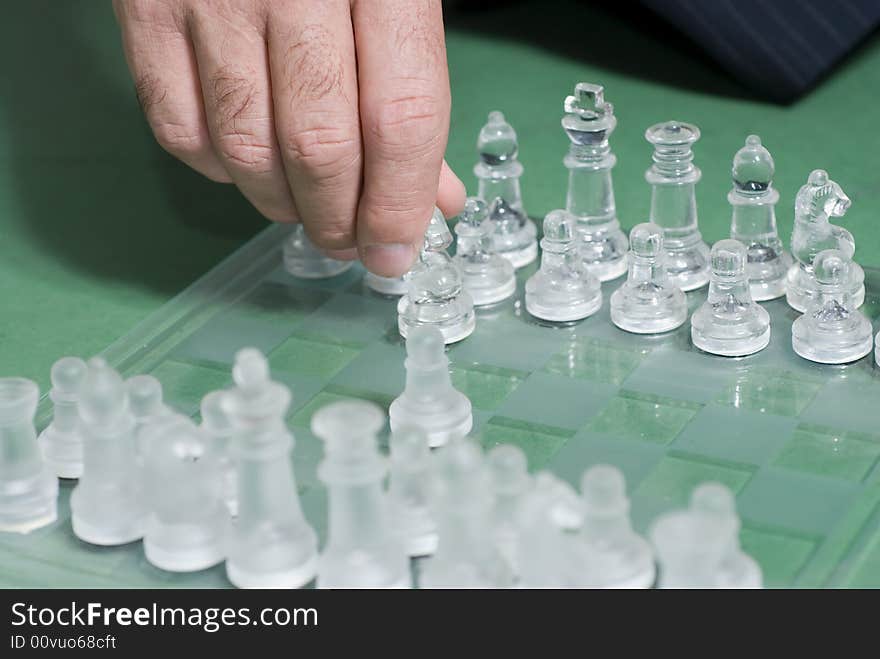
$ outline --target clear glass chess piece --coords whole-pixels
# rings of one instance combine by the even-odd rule
[[[233,456],[236,466],[238,489],[238,515],[230,537],[226,567],[228,579],[238,588],[298,588],[313,580],[317,569],[317,536],[303,515],[290,460],[293,438],[286,425],[285,419],[291,402],[291,394],[287,387],[270,379],[267,360],[258,349],[244,348],[237,353],[233,370],[234,388],[225,393],[221,406],[233,425]]]
[[[495,231],[494,222],[489,219],[487,205],[480,198],[468,198],[455,227],[457,238],[456,254],[454,260],[461,270],[463,287],[471,296],[475,306],[482,306],[495,304],[513,295],[516,288],[516,282],[513,265],[494,251],[492,236]]]
[[[427,435],[417,428],[403,428],[393,432],[390,441],[390,468],[388,496],[392,528],[404,539],[405,548],[409,556],[425,556],[433,554],[436,549],[438,538],[436,523],[430,504],[432,461]]]
[[[794,321],[792,328],[792,347],[797,354],[804,358],[818,363],[837,364],[848,363],[859,359],[870,353],[873,347],[873,330],[870,320],[854,306],[851,296],[851,260],[841,250],[832,249],[819,252],[813,260],[813,274],[818,286],[818,295],[811,299],[805,313]]]
[[[643,223],[634,227],[630,233],[629,271],[626,282],[613,293],[610,300],[611,321],[618,327],[628,332],[647,334],[670,331],[682,325],[687,320],[688,310],[686,296],[665,272],[666,254],[663,242],[663,230],[653,223]]]
[[[693,163],[692,145],[700,138],[700,130],[694,125],[676,121],[667,121],[650,127],[645,134],[646,139],[654,146],[653,165],[646,171],[646,180],[652,187],[650,220],[664,230],[664,243],[668,254],[667,273],[683,291],[695,290],[705,285],[709,279],[709,248],[703,240],[698,227],[697,205],[695,195],[695,187],[701,176],[701,172]]]
[[[728,200],[732,207],[732,216],[730,236],[746,245],[748,253],[747,272],[753,299],[759,301],[775,299],[785,294],[787,273],[792,261],[790,255],[784,250],[777,231],[775,208],[780,194],[771,186],[775,168],[771,153],[762,145],[759,135],[749,135],[744,146],[735,154],[732,167],[733,188],[728,194]]]
[[[44,457],[50,469],[60,478],[79,478],[82,472],[83,442],[79,426],[77,403],[80,389],[86,377],[87,369],[86,363],[82,359],[75,357],[64,357],[55,362],[51,370],[52,388],[49,395],[53,405],[53,419],[49,426],[40,434],[39,441]]]
[[[71,515],[73,531],[82,540],[91,544],[113,546],[132,542],[142,537],[147,513],[140,470],[135,454],[135,419],[130,408],[127,388],[120,375],[101,358],[92,358],[88,363],[87,376],[81,387],[78,408],[83,436],[84,448],[83,472],[70,498]]]
[[[364,275],[363,281],[367,287],[379,294],[390,297],[398,297],[404,295],[407,290],[407,283],[405,277],[384,277],[368,271]]]
[[[343,261],[330,258],[321,253],[310,241],[301,223],[296,223],[284,241],[282,250],[284,267],[292,275],[306,279],[318,279],[329,278],[340,274],[350,269],[354,261]]]
[[[520,509],[531,490],[533,483],[528,471],[527,457],[521,448],[510,444],[504,444],[494,447],[488,452],[486,460],[494,497],[494,503],[492,511],[492,525],[495,542],[499,552],[509,566],[514,575],[519,574],[519,559],[517,555],[517,544],[520,531],[519,524]]]
[[[222,495],[231,516],[237,516],[238,501],[236,467],[233,458],[233,446],[232,442],[234,431],[231,421],[223,408],[223,402],[226,392],[222,390],[211,391],[203,397],[200,406],[201,421],[200,430],[205,436],[208,443],[209,452],[219,466]]]
[[[147,439],[146,429],[155,421],[172,414],[171,409],[163,402],[163,391],[161,383],[156,377],[146,374],[139,374],[126,380],[126,388],[129,406],[135,421],[134,435],[136,460],[140,464],[145,453],[145,443]]]
[[[26,533],[54,522],[57,517],[58,480],[43,459],[38,442],[34,422],[39,396],[39,389],[35,382],[26,378],[0,378],[0,532]]]
[[[825,170],[814,170],[809,176],[808,181],[798,192],[795,203],[795,218],[791,241],[791,253],[795,260],[788,272],[786,299],[790,306],[801,313],[805,312],[810,302],[818,293],[818,286],[813,273],[813,260],[820,251],[827,249],[839,249],[848,259],[853,259],[855,248],[854,237],[846,229],[830,223],[830,219],[844,216],[852,202],[838,184],[829,178]],[[850,280],[846,287],[855,309],[864,303],[865,292],[863,268],[853,261],[850,272]]]
[[[618,468],[606,465],[597,465],[585,471],[581,482],[583,513],[582,527],[575,543],[573,564],[576,568],[569,580],[570,585],[577,587],[600,588],[650,588],[656,577],[653,553],[647,541],[633,531],[629,516],[630,503],[626,493],[624,477]]]
[[[564,104],[565,115],[562,121],[562,126],[571,144],[563,163],[569,171],[566,210],[575,218],[580,239],[579,248],[583,263],[600,281],[609,281],[626,273],[627,238],[621,229],[617,218],[611,171],[616,163],[616,156],[610,151],[609,138],[617,123],[612,104],[605,101],[603,86],[583,82],[577,84],[573,95],[566,97]]]
[[[525,287],[526,310],[535,317],[554,322],[568,322],[583,319],[597,312],[602,303],[602,293],[598,279],[584,266],[577,245],[576,232],[574,219],[565,210],[553,210],[544,219],[544,236],[540,244],[543,250],[540,270],[529,278]]]
[[[569,586],[573,564],[572,555],[572,545],[576,529],[560,525],[559,511],[568,507],[571,494],[576,499],[577,508],[581,508],[579,497],[560,485],[559,479],[546,470],[534,474],[532,487],[519,507],[517,518],[518,533],[516,548],[518,575],[517,585],[522,588],[561,588]]]
[[[222,483],[219,466],[212,454],[207,438],[187,416],[172,414],[148,427],[149,441],[145,443],[144,466],[145,493],[149,502],[149,515],[147,519],[143,543],[146,558],[152,564],[167,571],[178,572],[191,572],[206,569],[221,562],[225,557],[226,541],[229,528],[229,514],[222,500]]]
[[[385,422],[384,414],[376,404],[358,400],[348,400],[325,405],[312,418],[312,432],[324,441],[325,457],[318,469],[319,478],[325,483],[328,491],[328,524],[327,541],[319,560],[317,583],[318,588],[408,588],[412,586],[408,555],[404,547],[404,541],[391,524],[387,497],[382,486],[387,470],[386,460],[379,454],[377,436]]]
[[[415,327],[406,339],[406,385],[403,393],[392,402],[389,408],[390,425],[392,432],[407,428],[416,428],[424,432],[431,447],[439,447],[453,439],[465,437],[472,429],[473,421],[471,401],[465,395],[453,387],[442,334],[438,329],[431,327]]]
[[[537,256],[537,228],[524,211],[520,186],[520,178],[523,173],[523,165],[517,160],[518,146],[516,133],[500,112],[494,111],[489,114],[488,121],[479,134],[477,146],[480,159],[473,169],[478,179],[478,196],[489,205],[490,219],[495,223],[496,229],[492,236],[495,251],[510,261],[515,268],[521,268],[535,260]]]
[[[472,298],[463,288],[461,271],[446,251],[452,243],[452,235],[440,210],[435,208],[426,232],[425,240],[417,262],[407,274],[407,292],[398,302],[398,326],[401,336],[405,338],[412,328],[420,326],[432,326],[440,329],[446,344],[461,341],[473,332],[475,325],[475,317]]]
[[[746,271],[747,253],[744,244],[732,239],[726,239],[714,244],[711,253],[711,277],[707,301],[692,315],[692,343],[699,349],[709,353],[725,356],[744,356],[760,351],[768,345],[770,338],[770,321],[768,312],[752,300]]]

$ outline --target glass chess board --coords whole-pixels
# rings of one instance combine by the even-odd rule
[[[496,308],[479,311],[475,334],[449,349],[454,384],[469,396],[474,406],[474,435],[485,448],[509,441],[525,450],[531,471],[548,468],[577,487],[584,468],[597,463],[615,464],[625,472],[635,528],[643,533],[658,513],[685,504],[692,487],[708,479],[723,482],[737,494],[743,548],[760,562],[767,586],[880,586],[880,375],[870,356],[848,366],[822,366],[800,359],[790,348],[790,326],[796,315],[782,299],[764,304],[772,317],[772,339],[767,349],[746,358],[731,359],[700,354],[689,342],[689,323],[669,335],[642,338],[619,330],[610,323],[607,298],[621,280],[604,285],[605,303],[598,315],[563,328],[543,325],[524,312],[523,283],[536,269],[536,264],[519,271],[517,296]],[[292,387],[293,400],[288,419],[295,437],[294,466],[304,511],[322,537],[326,522],[326,495],[315,474],[323,449],[309,429],[311,415],[322,405],[346,397],[369,399],[386,407],[404,386],[404,346],[396,327],[396,300],[375,295],[363,285],[360,265],[333,279],[310,281],[290,277],[281,266],[281,243],[289,228],[273,225],[102,353],[125,376],[151,372],[163,383],[166,401],[180,411],[197,417],[199,400],[207,391],[231,385],[230,369],[235,350],[251,344],[268,354],[274,377]],[[78,540],[71,531],[68,501],[74,483],[62,481],[58,522],[28,535],[0,534],[0,587],[230,587],[222,567],[180,576],[154,568],[145,560],[141,542],[117,548],[92,547]],[[866,270],[866,313],[875,321],[880,313],[880,271]],[[52,407],[45,395],[38,410],[38,428],[49,422]],[[691,312],[705,299],[705,289],[688,294]]]

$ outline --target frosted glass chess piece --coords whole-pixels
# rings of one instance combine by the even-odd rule
[[[358,400],[347,400],[327,405],[316,412],[311,423],[312,432],[324,442],[325,457],[318,469],[318,475],[327,487],[328,507],[327,541],[319,560],[317,583],[318,588],[408,588],[412,585],[408,558],[403,539],[391,525],[388,501],[382,485],[387,469],[386,461],[379,452],[377,436],[385,422],[384,414],[376,404]]]
[[[583,319],[597,312],[602,303],[602,293],[598,279],[583,266],[577,247],[574,220],[563,210],[550,211],[544,221],[544,236],[541,241],[542,255],[540,270],[529,278],[525,287],[526,310],[535,317],[554,322],[567,322]]]
[[[455,261],[461,271],[463,287],[471,296],[475,305],[479,306],[495,304],[511,296],[515,292],[516,282],[513,265],[501,256],[494,252],[492,237],[495,230],[493,221],[489,219],[487,205],[479,198],[467,198],[464,209],[455,227],[457,242]]]
[[[732,239],[726,239],[715,243],[711,253],[711,266],[712,272],[707,301],[693,315],[691,321],[691,333],[693,344],[699,349],[709,353],[730,357],[748,355],[760,351],[768,345],[770,338],[770,321],[768,312],[752,300],[746,271],[747,253],[744,244]]]
[[[163,391],[160,381],[152,375],[137,375],[130,378],[126,381],[127,395],[130,409],[135,421],[134,437],[135,441],[135,453],[137,460],[141,461],[145,451],[146,429],[156,421],[172,414],[171,410],[163,401]]]
[[[254,348],[244,348],[236,354],[233,374],[234,388],[225,394],[222,407],[233,426],[233,454],[236,465],[238,489],[238,516],[231,534],[226,565],[227,577],[239,588],[298,588],[312,580],[317,570],[317,536],[303,515],[290,459],[294,439],[286,427],[285,419],[291,400],[289,388],[270,379],[268,364],[264,355]]]
[[[402,428],[393,433],[390,442],[390,469],[388,497],[392,527],[403,538],[406,552],[411,556],[426,556],[434,553],[438,540],[436,524],[430,505],[432,459],[426,433],[414,428]]]
[[[101,358],[92,358],[88,363],[88,372],[80,390],[78,406],[84,445],[83,473],[71,495],[70,502],[73,532],[82,540],[91,544],[112,546],[132,542],[142,537],[147,514],[140,469],[136,461],[134,441],[135,420],[129,405],[127,388],[120,375]]]
[[[873,347],[873,331],[871,322],[853,303],[850,292],[852,262],[841,250],[832,249],[819,252],[813,260],[813,274],[818,286],[818,295],[810,299],[806,312],[795,320],[792,326],[792,347],[797,354],[804,358],[818,363],[841,364],[858,360],[870,353]]]
[[[502,444],[491,449],[486,457],[494,496],[494,503],[492,513],[492,525],[496,545],[500,554],[507,562],[513,574],[517,574],[519,569],[519,560],[517,556],[517,545],[519,533],[519,511],[532,486],[532,480],[527,470],[527,461],[524,452],[517,447],[509,444]]]
[[[715,585],[719,588],[763,588],[763,579],[761,569],[755,560],[742,551],[739,542],[740,521],[736,511],[734,496],[729,488],[719,483],[708,482],[700,485],[691,493],[690,510],[722,521],[728,525],[728,543],[715,578]]]
[[[564,104],[565,115],[562,121],[562,126],[571,144],[563,163],[569,171],[566,209],[575,219],[580,240],[579,249],[583,263],[601,282],[615,279],[626,272],[627,238],[621,229],[617,218],[611,171],[616,163],[616,156],[610,151],[609,138],[617,123],[612,104],[605,101],[603,86],[583,82],[577,84],[573,95],[566,97]]]
[[[426,588],[497,588],[511,585],[513,576],[495,546],[491,522],[493,497],[490,479],[481,450],[472,439],[458,439],[437,451],[433,483],[432,504],[434,508],[438,527],[439,541],[435,554],[426,561],[419,584]]]
[[[0,532],[12,532],[25,533],[52,523],[57,519],[58,480],[44,460],[39,447],[34,421],[39,397],[39,389],[35,382],[26,378],[0,378]]]
[[[650,220],[664,230],[664,244],[668,254],[667,271],[672,280],[684,291],[695,290],[705,285],[709,279],[709,248],[703,240],[698,227],[698,220],[695,187],[701,176],[701,172],[693,163],[692,145],[700,138],[700,130],[695,125],[674,121],[667,121],[648,128],[644,137],[654,146],[653,165],[646,171],[646,180],[652,187]]]
[[[323,254],[311,243],[301,223],[293,224],[292,232],[284,239],[282,251],[284,267],[291,274],[302,279],[320,279],[333,277],[349,270],[353,266],[353,261],[342,261],[331,258]]]
[[[570,575],[569,584],[576,587],[603,588],[648,588],[653,584],[656,576],[653,553],[647,541],[632,530],[629,513],[630,504],[626,494],[624,477],[617,468],[606,465],[597,465],[585,471],[581,482],[582,488],[583,518],[582,525],[574,546],[574,572]]]
[[[427,229],[424,243],[417,262],[407,274],[407,292],[398,302],[398,324],[400,335],[406,338],[409,331],[418,326],[430,326],[438,328],[442,332],[445,343],[457,342],[469,336],[474,331],[475,319],[472,297],[463,289],[461,271],[446,251],[452,242],[452,235],[440,210],[435,208]]]
[[[161,569],[174,572],[190,572],[206,569],[221,562],[225,556],[225,547],[230,518],[222,499],[220,471],[206,438],[189,418],[174,413],[152,424],[145,430],[150,439],[145,443],[144,464],[144,488],[149,508],[143,541],[145,556],[150,563]]]
[[[732,216],[730,236],[746,245],[748,254],[747,272],[753,299],[759,301],[775,299],[785,294],[787,272],[791,264],[791,257],[784,249],[778,235],[775,210],[780,194],[771,186],[775,168],[772,157],[757,135],[749,135],[744,145],[734,156],[732,168],[733,187],[728,194],[728,200],[732,207]]]
[[[810,175],[806,184],[800,188],[795,200],[795,218],[791,241],[791,252],[795,262],[788,271],[786,299],[791,307],[802,313],[806,310],[811,299],[818,295],[818,285],[813,274],[813,260],[820,251],[827,249],[839,249],[848,259],[854,259],[855,243],[852,234],[844,228],[831,224],[830,219],[844,216],[852,202],[836,182],[830,179],[824,170],[814,170]],[[864,280],[864,270],[853,261],[850,273],[850,282],[845,286],[855,309],[863,304],[865,295]]]
[[[492,235],[495,251],[508,260],[516,268],[521,268],[535,260],[537,256],[537,228],[524,211],[520,186],[520,178],[523,173],[523,165],[517,160],[518,146],[516,133],[500,112],[494,111],[489,114],[488,121],[479,134],[477,146],[480,160],[473,169],[478,181],[478,196],[488,204],[490,209],[490,219],[495,223],[495,231]]]
[[[518,586],[525,588],[561,588],[569,585],[569,574],[571,570],[572,538],[559,523],[558,511],[567,505],[568,494],[564,488],[560,488],[558,479],[549,472],[543,471],[535,474],[532,488],[521,503],[518,513],[518,525],[519,531],[516,549],[518,572]]]
[[[209,453],[218,464],[221,482],[221,493],[230,515],[236,516],[238,508],[237,480],[235,463],[233,459],[233,426],[223,407],[223,402],[226,392],[221,390],[208,393],[203,398],[200,405],[201,423],[200,428],[208,443]]]
[[[630,236],[629,270],[626,282],[613,293],[610,300],[611,320],[618,327],[628,332],[647,334],[670,331],[682,325],[687,320],[688,310],[686,296],[669,277],[665,269],[666,258],[662,229],[653,223],[642,223],[632,228]]]
[[[406,341],[407,357],[405,361],[406,381],[404,392],[392,402],[389,409],[390,423],[392,433],[404,428],[415,428],[424,432],[431,447],[441,446],[453,439],[465,437],[472,428],[473,422],[471,402],[465,395],[454,388],[452,383],[442,335],[435,327],[418,327],[413,329]]]
[[[79,478],[82,472],[83,444],[77,409],[79,391],[86,376],[87,366],[82,359],[75,357],[64,357],[54,363],[51,370],[52,389],[49,394],[53,404],[53,420],[39,436],[39,441],[45,460],[51,471],[59,477],[72,479]]]

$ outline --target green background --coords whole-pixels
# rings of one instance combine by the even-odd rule
[[[0,29],[0,330],[0,375],[21,375],[37,379],[45,390],[52,361],[65,354],[90,355],[101,350],[266,225],[232,187],[211,183],[175,161],[155,145],[137,107],[109,2],[95,0],[31,1],[5,4]],[[674,118],[699,124],[704,136],[694,149],[704,177],[697,191],[702,231],[710,243],[727,235],[729,162],[748,133],[759,133],[776,159],[780,231],[788,241],[794,194],[813,168],[824,167],[854,200],[844,223],[858,239],[856,257],[863,265],[880,266],[880,233],[874,227],[880,184],[874,157],[878,147],[877,92],[880,79],[880,41],[872,38],[814,92],[793,106],[783,107],[756,101],[668,29],[649,30],[582,2],[529,2],[510,8],[448,17],[448,49],[454,102],[448,160],[472,191],[475,135],[491,109],[502,109],[520,134],[524,198],[530,214],[541,215],[564,203],[566,179],[561,160],[568,145],[559,125],[562,99],[579,80],[603,83],[620,121],[611,143],[618,158],[615,179],[619,216],[625,228],[646,219],[650,192],[642,176],[651,159],[643,130],[652,123]]]

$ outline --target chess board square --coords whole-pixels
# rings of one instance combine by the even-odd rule
[[[623,385],[626,389],[678,399],[705,403],[710,401],[721,393],[726,385],[735,377],[730,360],[711,356],[692,351],[683,351],[675,345],[666,343],[660,346],[650,352],[624,381]]]
[[[333,379],[333,384],[340,386],[361,390],[374,391],[393,398],[401,394],[404,390],[406,375],[404,364],[405,356],[405,349],[401,344],[393,345],[382,342],[373,344],[362,351],[343,368]]]
[[[756,368],[743,370],[735,382],[728,386],[714,401],[720,404],[785,416],[798,416],[804,411],[820,390],[822,386],[819,381],[808,379],[802,374],[796,375],[784,371]]]
[[[803,424],[794,431],[791,438],[774,459],[774,465],[819,475],[855,481],[863,480],[880,458],[880,437],[864,435],[858,433],[838,431],[828,428]]]
[[[480,443],[487,451],[496,446],[503,444],[511,444],[517,446],[523,450],[527,456],[529,468],[532,472],[543,468],[552,457],[570,438],[574,434],[563,429],[550,427],[535,423],[528,423],[519,420],[495,416],[489,419],[479,431],[477,438]]]
[[[513,391],[498,410],[499,415],[541,424],[563,428],[573,431],[580,429],[611,397],[616,389],[612,385],[576,379],[540,372],[532,374]]]
[[[469,398],[474,408],[494,411],[528,375],[518,371],[487,366],[479,366],[466,369],[452,366],[451,373],[453,386]]]
[[[152,373],[162,383],[165,402],[183,413],[191,416],[197,412],[202,398],[208,393],[215,390],[225,388],[231,385],[231,375],[229,371],[200,365],[190,364],[172,360],[168,360],[161,363]]]
[[[799,573],[812,556],[816,548],[817,542],[814,538],[786,534],[758,527],[744,526],[741,531],[740,538],[742,549],[756,560],[762,569],[765,587],[788,587],[794,584]]]
[[[856,484],[842,480],[819,477],[774,466],[768,466],[760,470],[752,479],[739,497],[738,506],[742,518],[754,524],[785,527],[801,533],[826,535],[852,502],[858,491]]]
[[[623,347],[619,344],[588,338],[576,338],[552,356],[543,369],[547,372],[568,377],[579,378],[620,385],[639,364],[648,351]]]
[[[296,429],[310,429],[312,416],[320,409],[326,405],[345,400],[358,399],[373,402],[383,407],[386,413],[392,398],[374,392],[362,391],[331,386],[320,392],[299,409],[288,416],[288,423]]]
[[[4,588],[72,588],[81,589],[125,587],[116,576],[100,574],[78,569],[75,559],[67,562],[61,557],[50,562],[34,559],[27,550],[11,549],[0,545],[0,581]],[[120,558],[124,559],[127,555],[122,553]]]
[[[868,377],[857,368],[846,372],[847,377],[829,380],[813,399],[801,415],[802,420],[841,429],[865,433],[880,433],[880,418],[877,411],[877,405],[880,398],[880,373],[875,368]],[[857,376],[861,373],[861,377],[849,377],[850,375]]]
[[[269,354],[269,359],[273,372],[281,371],[293,374],[318,377],[328,379],[332,377],[357,356],[360,351],[360,346],[355,344],[333,343],[295,335],[290,337]]]
[[[675,440],[672,445],[674,449],[720,459],[755,465],[763,464],[772,458],[789,438],[797,424],[795,418],[761,413],[756,411],[718,405],[710,403],[701,409]]]
[[[679,401],[622,390],[618,395],[611,399],[608,403],[592,420],[587,427],[590,431],[615,437],[667,444],[673,440],[696,414],[700,405],[684,401]]]
[[[873,537],[869,542],[868,546],[860,558],[857,564],[846,580],[845,585],[849,587],[864,588],[880,588],[880,530],[875,530]]]
[[[338,341],[366,344],[392,336],[396,342],[401,342],[397,330],[396,300],[376,297],[368,297],[345,292],[336,295],[304,319],[296,328],[299,332],[316,336],[331,336]]]

